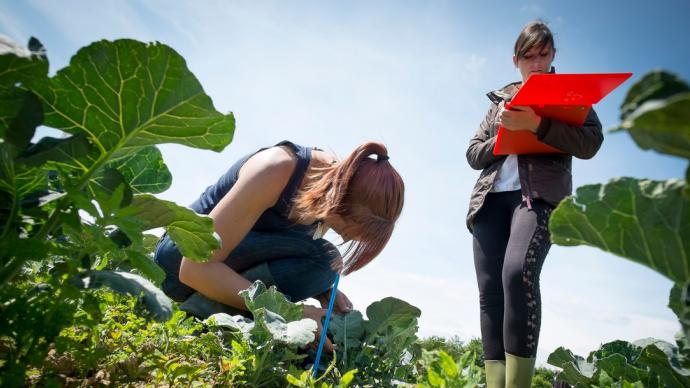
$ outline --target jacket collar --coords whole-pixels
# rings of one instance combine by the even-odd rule
[[[521,84],[521,81],[513,82],[497,90],[492,91],[486,94],[489,99],[495,104],[498,105],[502,101],[508,102],[517,92],[519,90],[518,85]]]

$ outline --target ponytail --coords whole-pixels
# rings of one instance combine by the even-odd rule
[[[323,219],[330,214],[338,214],[358,224],[362,233],[359,241],[352,241],[346,249],[343,274],[349,274],[363,267],[381,252],[387,243],[392,233],[394,225],[400,215],[404,201],[404,185],[401,177],[390,163],[387,149],[383,144],[376,142],[368,142],[357,147],[347,158],[337,165],[321,168],[321,177],[308,186],[302,189],[295,200],[299,220],[304,221],[310,219]]]

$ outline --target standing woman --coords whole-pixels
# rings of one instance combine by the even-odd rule
[[[480,297],[480,317],[487,383],[487,387],[530,387],[537,351],[541,319],[541,303],[539,281],[541,269],[551,244],[548,223],[551,212],[560,201],[572,191],[571,163],[573,156],[582,159],[592,158],[601,146],[603,139],[601,124],[594,110],[590,111],[583,125],[571,125],[558,120],[538,116],[529,106],[515,107],[506,111],[505,106],[532,74],[553,72],[551,65],[556,51],[552,33],[544,22],[530,22],[520,33],[514,47],[513,63],[522,76],[522,81],[513,83],[487,94],[491,102],[487,115],[469,144],[466,156],[471,168],[482,171],[471,196],[467,225],[473,235],[474,259]],[[563,154],[534,154],[495,156],[493,150],[499,125],[508,130],[528,130],[534,133],[540,141],[561,150]]]
[[[403,206],[404,184],[399,174],[388,161],[388,152],[383,144],[371,142],[360,145],[342,162],[336,161],[331,155],[316,148],[303,146],[284,141],[275,146],[259,150],[240,159],[213,185],[208,187],[190,207],[199,214],[207,214],[213,219],[215,230],[221,240],[221,247],[213,252],[208,262],[198,263],[184,258],[166,233],[156,247],[155,260],[167,273],[161,289],[172,299],[187,305],[209,305],[212,301],[246,311],[245,301],[237,294],[250,286],[252,281],[261,280],[268,286],[273,285],[294,302],[313,297],[320,301],[323,309],[304,305],[304,316],[314,319],[318,326],[317,339],[321,328],[321,320],[328,302],[330,289],[338,272],[347,275],[365,266],[381,252],[390,238]],[[329,228],[341,236],[344,242],[351,242],[343,259],[335,246],[322,237]],[[347,312],[353,307],[347,297],[338,290],[335,305],[335,312]],[[327,352],[333,349],[328,340],[325,345]]]

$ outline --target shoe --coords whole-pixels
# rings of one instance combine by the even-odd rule
[[[248,312],[229,306],[213,300],[205,296],[198,292],[194,292],[187,300],[180,304],[179,308],[186,313],[203,320],[216,313],[225,313],[229,315],[242,315],[246,316]]]

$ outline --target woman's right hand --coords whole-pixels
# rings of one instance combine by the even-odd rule
[[[352,312],[353,308],[353,304],[345,294],[341,290],[337,290],[336,297],[334,303],[333,312],[336,314],[346,314]],[[332,292],[332,288],[313,298],[319,301],[323,309],[327,309],[329,304],[330,298]]]
[[[321,321],[322,317],[327,313],[327,309],[319,308],[309,305],[304,305],[304,317],[306,318],[313,319],[317,324],[317,329],[315,335],[315,339],[312,343],[307,346],[315,350],[318,348],[320,338],[322,334],[323,328]],[[329,338],[326,335],[323,350],[328,353],[332,353],[334,349],[334,346]]]
[[[535,134],[541,122],[541,117],[536,114],[530,106],[515,106],[510,109],[501,108],[498,117],[498,124],[508,130],[512,131],[523,130],[527,130]]]

